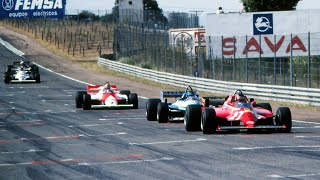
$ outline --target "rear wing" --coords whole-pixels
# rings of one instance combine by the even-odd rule
[[[175,99],[182,96],[185,91],[161,91],[160,94],[160,98],[162,102],[165,102],[167,98],[175,98]],[[196,90],[195,93],[198,97],[199,95],[197,91]]]
[[[87,93],[98,93],[101,89],[102,86],[98,85],[93,85],[91,86],[87,86]]]
[[[209,107],[211,105],[216,107],[220,105],[224,105],[223,104],[228,97],[227,95],[227,97],[217,96],[205,96],[201,98],[201,103],[202,103],[204,107]]]
[[[97,93],[102,89],[103,85],[91,85],[87,86],[87,93]],[[117,86],[115,85],[111,85],[111,88],[109,89],[114,90],[116,91],[117,90]]]

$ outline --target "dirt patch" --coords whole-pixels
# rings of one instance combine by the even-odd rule
[[[137,78],[132,76],[128,79],[129,75],[123,75],[119,76],[120,73],[112,71],[104,72],[98,68],[94,68],[91,66],[86,66],[85,63],[80,63],[76,60],[67,59],[61,56],[56,55],[48,49],[27,36],[21,34],[10,30],[0,25],[0,36],[7,41],[11,43],[16,47],[25,53],[25,57],[33,61],[54,71],[65,75],[74,78],[93,84],[101,84],[107,81],[113,84],[115,84],[121,89],[128,89],[133,92],[137,92],[139,95],[147,97],[159,97],[159,92],[162,90],[178,89],[177,88],[168,86],[158,86],[157,83],[150,83],[146,84]],[[310,107],[290,107],[294,119],[304,120],[311,121],[320,122],[319,115],[320,115],[319,108]],[[280,104],[272,103],[273,108],[274,112]]]

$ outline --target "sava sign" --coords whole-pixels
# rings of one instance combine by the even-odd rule
[[[0,0],[1,1],[0,16],[3,18],[56,18],[63,18],[65,13],[65,10],[66,0]]]
[[[320,38],[320,34],[315,34],[310,35],[310,44],[309,46],[308,34],[275,36],[270,35],[262,36],[252,36],[242,37],[244,36],[236,37],[207,37],[208,46],[207,53],[212,56],[219,58],[223,56],[226,58],[231,57],[243,58],[250,57],[248,58],[267,57],[272,57],[277,56],[277,57],[300,56],[308,56],[309,50],[311,55],[320,55],[319,50],[320,44],[317,40]]]
[[[247,57],[251,58],[260,57],[275,57],[300,56],[307,56],[310,51],[310,55],[319,55],[320,53],[319,49],[320,45],[318,40],[320,36],[320,25],[318,18],[320,15],[320,11],[311,10],[309,11],[288,11],[276,12],[250,13],[217,14],[207,14],[206,28],[207,56],[215,56],[219,58],[223,56],[227,57],[229,56],[243,58]]]

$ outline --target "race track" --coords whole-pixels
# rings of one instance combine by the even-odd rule
[[[85,89],[86,85],[66,78],[40,68],[41,84],[5,84],[1,80],[0,85],[0,179],[17,179],[21,180],[36,179],[140,179],[267,179],[320,179],[320,123],[310,122],[300,119],[294,120],[292,133],[287,134],[277,133],[264,134],[234,133],[222,133],[211,135],[204,135],[200,132],[186,133],[183,124],[179,123],[160,124],[156,122],[148,122],[145,117],[145,99],[139,97],[139,110],[94,110],[86,111],[75,108],[74,96],[76,91]],[[6,66],[21,59],[0,45],[0,64],[2,75]]]

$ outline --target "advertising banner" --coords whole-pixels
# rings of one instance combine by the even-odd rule
[[[24,18],[58,18],[60,19],[64,17],[65,13],[66,0],[0,0],[1,4],[0,5],[0,18],[17,18],[15,19]]]
[[[320,36],[320,24],[318,20],[320,14],[320,10],[311,10],[307,11],[285,11],[273,12],[251,13],[207,14],[206,30],[207,56],[222,58],[232,58],[234,57],[239,58],[276,57],[304,56],[313,55],[320,55],[320,44],[319,40]]]

